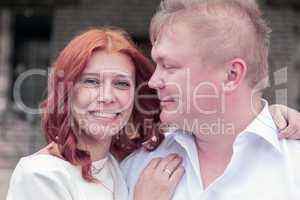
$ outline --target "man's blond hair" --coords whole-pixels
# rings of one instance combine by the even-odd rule
[[[174,24],[178,22],[182,22],[187,24],[195,34],[197,42],[203,47],[201,54],[202,59],[206,62],[211,62],[221,64],[235,58],[241,58],[246,61],[248,68],[246,77],[249,81],[251,87],[254,87],[268,75],[268,55],[270,40],[270,34],[271,30],[262,17],[261,11],[255,0],[163,0],[158,10],[151,21],[150,30],[150,38],[153,45],[155,43],[163,27]]]

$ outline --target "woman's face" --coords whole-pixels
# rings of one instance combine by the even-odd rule
[[[89,61],[78,82],[76,83],[72,98],[72,114],[78,125],[85,135],[97,139],[103,139],[117,134],[124,126],[127,123],[132,112],[134,102],[135,82],[135,66],[131,59],[128,55],[120,53],[108,53],[108,52],[99,50],[99,51],[94,52]]]

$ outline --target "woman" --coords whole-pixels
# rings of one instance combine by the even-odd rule
[[[54,200],[92,200],[96,199],[111,200],[128,199],[127,188],[117,161],[111,153],[115,153],[116,157],[121,157],[124,152],[130,152],[135,149],[143,146],[149,150],[156,148],[163,139],[155,125],[158,121],[159,105],[154,91],[147,87],[147,83],[154,69],[153,65],[140,53],[123,31],[104,28],[91,30],[84,33],[74,38],[58,56],[49,79],[48,96],[41,106],[43,110],[42,123],[46,138],[49,145],[35,154],[22,158],[13,173],[7,198],[9,200],[35,199]],[[157,196],[170,196],[183,174],[183,169],[181,165],[181,159],[174,155],[170,155],[160,161],[159,165],[165,165],[168,161],[172,167],[172,181],[163,183],[150,180],[146,180],[147,189],[142,183],[136,186],[146,193],[139,196],[152,196],[148,194],[161,193]],[[150,167],[150,173],[159,175],[162,173],[153,173],[159,166]],[[152,192],[149,185],[157,186]],[[139,98],[147,95],[152,98]],[[164,189],[158,191],[157,188],[161,188],[160,183]]]
[[[7,198],[8,200],[37,199],[62,200],[127,199],[127,188],[117,162],[110,152],[115,152],[119,157],[122,153],[138,148],[144,144],[146,148],[153,148],[159,144],[162,139],[154,125],[146,130],[142,127],[147,120],[154,124],[158,120],[159,105],[154,91],[147,87],[147,83],[154,69],[152,64],[140,53],[123,31],[105,28],[90,30],[76,37],[70,42],[60,54],[54,64],[52,72],[49,78],[48,97],[40,106],[43,110],[42,121],[43,128],[49,145],[40,151],[30,156],[22,158],[13,173]],[[151,99],[142,98],[134,100],[134,96],[152,95]],[[129,136],[133,136],[138,132],[138,137],[130,141]],[[177,167],[181,159],[173,157]],[[151,142],[144,142],[152,138]]]

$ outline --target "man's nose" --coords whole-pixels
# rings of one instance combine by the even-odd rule
[[[148,86],[151,88],[156,89],[161,89],[163,88],[165,83],[164,82],[162,74],[163,73],[159,71],[157,66],[153,74],[148,82]]]

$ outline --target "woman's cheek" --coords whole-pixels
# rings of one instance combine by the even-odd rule
[[[132,93],[130,91],[126,91],[122,93],[118,93],[119,95],[119,97],[118,98],[121,105],[121,110],[129,110],[133,107],[134,101],[134,94],[130,94]]]
[[[85,88],[79,88],[74,92],[73,101],[73,105],[80,109],[87,108],[97,97],[92,91]]]

